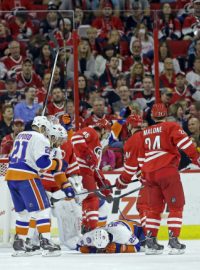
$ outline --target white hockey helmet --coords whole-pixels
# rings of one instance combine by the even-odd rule
[[[34,118],[32,124],[32,126],[37,126],[35,127],[41,128],[43,125],[46,129],[46,134],[48,134],[50,130],[51,126],[51,125],[46,116],[37,116],[35,117]]]
[[[102,228],[94,230],[93,239],[93,245],[97,248],[102,249],[106,247],[108,245],[109,241],[109,237],[108,232],[104,229],[100,229]]]
[[[61,139],[66,140],[67,138],[67,132],[63,126],[59,124],[54,124],[53,127],[52,125],[49,133],[49,136],[54,136],[56,140]]]

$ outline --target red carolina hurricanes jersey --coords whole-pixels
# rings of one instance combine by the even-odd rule
[[[38,75],[34,72],[33,72],[31,77],[29,81],[26,81],[21,71],[19,74],[18,72],[16,79],[17,81],[18,89],[22,89],[26,87],[32,87],[37,89],[38,88],[42,87],[42,81],[39,75]]]
[[[57,106],[54,102],[50,102],[47,106],[47,111],[48,115],[54,115],[58,117],[62,115],[66,112],[65,104],[64,104],[60,107]]]
[[[178,167],[180,159],[180,155],[178,149],[183,150],[190,158],[195,165],[199,155],[197,152],[193,143],[184,131],[179,124],[172,122],[162,122],[149,127],[143,130],[142,135],[142,145],[139,157],[139,160],[144,162],[143,164],[142,171],[146,172],[150,172],[158,170],[164,167],[173,166]]]
[[[68,167],[66,171],[67,178],[68,177],[69,177],[76,174],[80,175],[79,167],[74,151],[72,143],[70,140],[68,140],[61,146],[61,150],[62,150],[64,154],[64,158],[63,159],[68,163]]]
[[[90,154],[92,155],[96,155],[97,159],[98,159],[98,163],[100,162],[102,149],[101,150],[101,146],[98,134],[94,129],[90,127],[86,127],[74,133],[72,137],[72,141],[79,166],[81,167],[79,168],[89,168],[85,160],[86,155]],[[99,164],[96,164],[96,168],[98,165]]]
[[[140,150],[140,149],[142,146],[142,139],[141,141],[142,136],[142,132],[141,131],[134,134],[128,139],[124,145],[124,158],[125,158],[124,162],[124,166],[123,171],[121,175],[121,178],[127,183],[131,182],[132,177],[137,173],[140,173],[140,166],[143,164],[139,163],[139,162],[138,158]]]
[[[16,60],[10,56],[6,56],[2,58],[2,62],[3,62],[5,66],[8,71],[12,70],[16,72],[17,73],[21,71],[22,67],[23,58],[21,55],[18,60]]]

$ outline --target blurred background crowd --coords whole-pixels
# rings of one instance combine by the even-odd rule
[[[168,121],[174,121],[179,123],[193,140],[198,150],[200,150],[200,0],[163,0],[157,1],[139,0],[56,0],[52,1],[44,0],[0,0],[0,7],[0,145],[0,153],[2,157],[9,155],[14,139],[18,133],[25,129],[29,129],[34,116],[40,114],[44,102],[50,79],[57,46],[61,47],[54,75],[52,89],[48,100],[47,115],[59,117],[67,113],[70,118],[70,128],[74,130],[74,72],[73,39],[72,30],[77,29],[79,37],[78,50],[78,83],[80,102],[79,106],[80,118],[80,128],[94,124],[99,118],[105,118],[112,122],[112,140],[104,147],[101,167],[105,170],[110,170],[121,167],[123,162],[123,143],[129,136],[126,126],[126,117],[134,112],[142,115],[144,120],[144,127],[154,123],[151,117],[151,107],[155,103],[154,74],[154,48],[153,29],[158,28],[159,32],[159,67],[160,99],[166,106],[169,112]],[[183,158],[183,167],[188,162]]]

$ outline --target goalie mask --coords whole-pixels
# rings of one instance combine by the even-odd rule
[[[94,230],[93,240],[93,244],[96,248],[101,249],[105,248],[108,245],[109,241],[109,236],[107,231],[103,229],[98,229]]]

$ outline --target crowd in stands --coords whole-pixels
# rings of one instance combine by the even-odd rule
[[[73,29],[77,29],[79,35],[78,52],[78,88],[80,100],[80,128],[94,124],[100,118],[105,118],[112,122],[112,140],[103,148],[103,158],[101,166],[104,170],[111,170],[122,166],[122,151],[123,143],[129,136],[126,126],[126,117],[133,112],[143,115],[144,127],[154,123],[151,117],[151,109],[155,101],[154,43],[153,30],[158,28],[159,50],[159,71],[160,99],[166,106],[169,112],[168,121],[177,121],[191,137],[197,148],[200,152],[200,0],[163,0],[157,1],[139,0],[56,0],[52,1],[44,0],[1,0],[0,5],[0,130],[1,156],[7,155],[11,148],[13,140],[18,133],[25,129],[29,129],[34,116],[41,114],[42,109],[51,76],[56,50],[59,45],[60,51],[53,79],[52,88],[48,101],[46,114],[59,117],[67,113],[70,117],[72,130],[74,126],[74,80]]]

